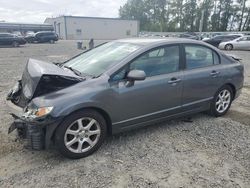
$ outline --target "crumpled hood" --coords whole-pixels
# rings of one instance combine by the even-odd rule
[[[80,77],[76,75],[71,71],[60,67],[54,64],[41,61],[33,59],[29,59],[24,70],[21,81],[19,81],[20,85],[20,89],[18,92],[19,94],[17,95],[17,91],[15,92],[15,96],[20,98],[18,100],[16,99],[13,101],[18,101],[17,105],[21,106],[25,106],[29,101],[36,97],[59,90],[80,82],[86,80],[86,78]],[[14,94],[10,92],[9,100],[12,100]]]

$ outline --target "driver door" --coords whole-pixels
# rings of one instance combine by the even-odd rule
[[[114,95],[113,103],[114,109],[119,109],[119,113],[115,113],[113,126],[118,126],[123,129],[141,123],[173,115],[178,112],[181,108],[182,84],[182,80],[183,76],[181,71],[179,71],[180,59],[181,61],[179,45],[173,45],[169,46],[166,46],[149,51],[140,56],[131,62],[116,74],[112,77],[112,88]],[[146,79],[143,81],[135,81],[132,86],[127,84],[126,75],[130,70],[136,70],[143,70],[146,74]]]

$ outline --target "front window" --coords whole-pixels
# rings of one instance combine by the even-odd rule
[[[155,50],[153,50],[141,56],[135,60],[130,64],[130,69],[133,70],[133,69],[142,70],[145,72],[147,77],[155,76],[159,75],[166,74],[178,71],[179,65],[179,46],[175,45],[177,46],[170,46],[159,48]]]
[[[71,67],[76,70],[82,73],[83,74],[90,75],[96,77],[100,75],[106,71],[111,67],[118,63],[123,59],[137,50],[142,46],[139,45],[130,43],[118,42],[111,42],[105,44],[86,52],[79,56],[65,63],[64,66]]]
[[[172,46],[168,46],[162,47],[152,50],[149,51],[140,56],[134,60],[128,65],[116,74],[114,75],[113,80],[115,81],[119,80],[123,80],[126,76],[127,73],[131,70],[143,70],[146,74],[147,77],[149,77],[161,75],[170,73],[175,72],[179,70],[179,57],[180,59],[179,51],[179,47],[178,45],[174,45]]]

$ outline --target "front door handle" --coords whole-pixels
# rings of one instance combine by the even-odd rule
[[[178,79],[174,77],[175,78],[170,78],[172,79],[167,82],[170,84],[175,84],[180,82],[181,80],[182,79]]]
[[[221,73],[217,71],[213,71],[209,74],[213,77],[215,77],[219,74]]]

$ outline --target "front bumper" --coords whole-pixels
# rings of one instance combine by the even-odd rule
[[[9,128],[8,134],[9,133],[10,133],[16,129],[17,129],[18,135],[19,137],[24,139],[26,142],[26,144],[27,148],[37,150],[41,150],[45,148],[45,129],[39,126],[32,125],[23,120],[19,117],[14,114],[12,114],[13,118],[15,119],[14,121]]]
[[[18,136],[23,139],[24,139],[26,144],[27,148],[31,149],[38,150],[48,149],[51,144],[52,138],[55,131],[55,130],[61,121],[60,117],[56,120],[55,120],[50,117],[43,119],[31,121],[22,116],[23,112],[22,108],[15,106],[12,102],[8,101],[7,100],[7,105],[9,109],[10,113],[14,119],[13,123],[10,126],[8,132],[9,133],[14,132],[12,131],[17,130]]]

